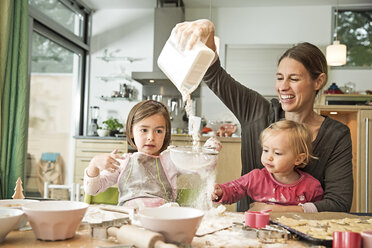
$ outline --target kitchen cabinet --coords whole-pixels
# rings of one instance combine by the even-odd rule
[[[74,178],[74,182],[82,185],[84,176],[84,169],[88,166],[91,159],[96,155],[104,153],[111,153],[113,150],[118,149],[118,153],[120,154],[128,152],[128,147],[126,139],[120,139],[112,137],[113,138],[107,137],[102,138],[94,137],[75,137],[75,157]]]
[[[345,124],[349,127],[351,134],[353,160],[352,158],[353,168],[354,189],[353,202],[351,212],[372,212],[372,106],[360,105],[317,105],[313,108],[320,114],[329,116]]]
[[[222,144],[222,149],[218,156],[218,160],[217,164],[215,168],[216,174],[216,183],[225,183],[232,180],[239,178],[241,174],[241,138],[234,137],[216,137]],[[192,146],[192,137],[188,135],[172,135],[171,144],[177,146]],[[228,211],[235,211],[236,207],[236,203],[231,205],[226,205]],[[201,137],[201,144],[202,146],[209,137]]]
[[[361,110],[360,113],[360,152],[359,156],[360,164],[360,191],[358,191],[360,194],[360,204],[359,208],[361,212],[372,212],[372,110]]]

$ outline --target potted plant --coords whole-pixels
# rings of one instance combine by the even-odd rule
[[[119,120],[115,118],[110,118],[107,120],[102,122],[107,126],[107,130],[110,130],[110,136],[115,136],[115,134],[119,133],[119,131],[122,127],[123,129],[123,124],[119,122]]]

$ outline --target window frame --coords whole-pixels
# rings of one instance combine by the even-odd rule
[[[75,91],[76,92],[75,99],[75,108],[74,131],[75,135],[83,135],[87,129],[87,123],[86,123],[88,111],[87,112],[88,100],[89,71],[90,57],[90,43],[92,15],[92,11],[78,0],[71,5],[66,5],[67,0],[58,0],[62,3],[70,8],[77,8],[72,10],[78,12],[84,16],[82,35],[82,38],[76,35],[29,4],[29,43],[28,74],[28,80],[30,86],[31,72],[31,59],[32,55],[31,51],[32,47],[32,34],[35,32],[65,48],[81,56],[81,60],[79,64],[79,68],[81,72],[78,77],[78,82]]]
[[[347,10],[351,11],[360,10],[371,10],[372,12],[372,6],[371,6],[365,5],[367,6],[342,6],[336,7],[338,6],[333,6],[331,10],[331,25],[330,44],[332,44],[334,40],[334,35],[335,35],[334,31],[336,26],[336,22],[334,13],[338,10],[339,11],[343,11]],[[342,66],[331,66],[329,67],[333,69],[331,70],[371,70],[372,66],[355,66],[346,65]]]

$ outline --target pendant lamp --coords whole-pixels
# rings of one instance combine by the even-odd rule
[[[346,45],[340,44],[340,41],[337,40],[337,36],[338,18],[338,3],[337,1],[336,14],[336,31],[335,40],[334,40],[332,45],[327,46],[326,50],[326,54],[327,64],[331,66],[341,66],[346,64],[346,55],[347,50]]]

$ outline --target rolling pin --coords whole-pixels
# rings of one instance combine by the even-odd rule
[[[178,248],[178,246],[173,244],[169,244],[164,242],[164,238],[161,234],[132,225],[124,225],[119,228],[115,227],[109,227],[107,230],[108,234],[117,238],[118,242],[121,243],[134,245],[139,248]]]

